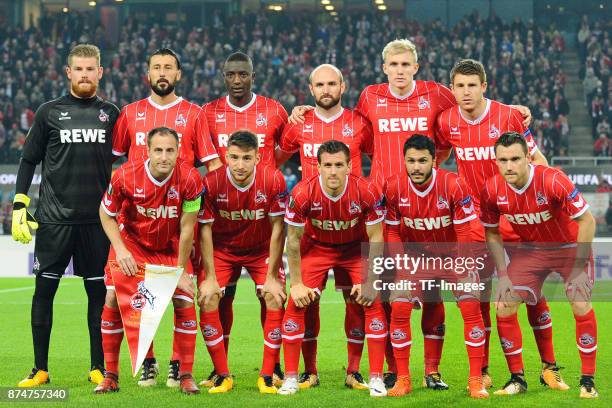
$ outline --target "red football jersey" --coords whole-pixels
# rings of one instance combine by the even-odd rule
[[[236,131],[245,129],[257,134],[261,156],[260,164],[276,166],[274,151],[289,117],[281,104],[273,99],[254,94],[251,101],[243,107],[234,106],[229,100],[229,96],[219,98],[208,103],[203,106],[211,133],[212,140],[222,161],[226,163],[225,155],[229,136]]]
[[[558,169],[536,165],[530,165],[530,174],[527,184],[519,190],[508,184],[501,175],[496,175],[487,181],[481,193],[481,220],[485,227],[494,227],[498,225],[500,214],[506,218],[522,241],[529,242],[577,242],[578,225],[571,220],[583,214],[589,207],[579,191],[564,173]]]
[[[457,242],[457,236],[453,225],[469,222],[477,217],[473,202],[467,186],[463,180],[454,173],[440,169],[433,169],[432,179],[427,187],[423,190],[418,189],[411,181],[406,172],[391,177],[385,185],[384,193],[386,200],[387,213],[385,219],[385,223],[391,226],[398,226],[400,237],[403,242]]]
[[[167,105],[162,106],[155,103],[149,97],[125,106],[122,110],[113,130],[113,153],[118,156],[128,155],[128,160],[148,159],[147,146],[147,133],[155,127],[165,126],[176,130],[179,136],[179,157],[193,166],[197,158],[202,163],[218,157],[210,138],[210,134],[205,116],[201,108],[197,105],[189,102],[180,97],[175,101]]]
[[[202,191],[202,184],[200,175],[194,167],[179,161],[171,174],[164,181],[159,181],[152,176],[148,168],[149,160],[136,160],[123,164],[114,174],[102,201],[103,207],[107,214],[114,217],[120,214],[122,222],[121,232],[123,236],[135,243],[141,245],[150,250],[164,250],[172,248],[178,249],[178,240],[180,233],[180,221],[183,202],[197,199]]]
[[[449,89],[436,82],[415,80],[411,93],[401,97],[395,94],[387,83],[367,86],[361,93],[356,109],[370,121],[373,129],[374,137],[374,147],[370,180],[382,189],[385,181],[393,175],[404,171],[403,145],[406,139],[410,136],[417,133],[435,138],[436,119],[439,113],[456,104],[454,96]]]
[[[367,120],[357,112],[343,108],[338,114],[330,118],[325,118],[318,114],[315,109],[305,112],[303,124],[289,125],[285,128],[279,143],[279,149],[289,153],[293,153],[299,150],[302,170],[302,179],[308,179],[318,175],[318,168],[317,153],[320,145],[327,140],[338,140],[346,144],[350,148],[352,165],[351,173],[358,176],[362,175],[361,153],[371,155],[373,151],[373,138],[371,126]]]
[[[200,212],[198,222],[203,223],[214,222],[212,229],[215,249],[222,248],[229,251],[234,250],[245,250],[269,246],[272,229],[268,217],[283,216],[285,211],[285,205],[288,195],[284,178],[280,171],[269,166],[257,166],[252,182],[248,186],[242,187],[236,185],[228,168],[224,166],[206,175],[203,180],[205,189],[204,204]]]
[[[292,190],[290,200],[285,215],[285,222],[294,226],[305,226],[305,236],[313,240],[326,244],[344,244],[354,242],[367,242],[366,225],[371,225],[384,221],[384,199],[376,186],[363,178],[351,174],[347,176],[345,189],[338,197],[331,197],[323,190],[322,181],[320,176],[301,181]]]
[[[480,201],[479,193],[486,180],[497,174],[498,170],[495,159],[494,144],[503,132],[514,131],[524,135],[532,156],[538,149],[531,133],[523,124],[523,117],[516,109],[496,101],[487,99],[486,109],[480,118],[473,121],[466,119],[462,114],[458,105],[442,112],[438,117],[438,129],[436,140],[436,147],[442,149],[454,148],[459,174],[466,182],[470,188],[477,207]]]

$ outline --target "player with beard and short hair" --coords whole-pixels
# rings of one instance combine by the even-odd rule
[[[340,140],[349,147],[351,156],[351,173],[358,176],[362,174],[362,154],[372,155],[372,131],[369,122],[357,112],[343,107],[340,102],[346,88],[342,73],[338,68],[330,64],[322,64],[315,68],[309,76],[309,85],[310,91],[315,100],[315,109],[309,111],[304,114],[304,123],[290,124],[285,129],[279,143],[279,163],[283,162],[299,150],[302,175],[302,179],[306,180],[318,174],[317,150],[320,145],[329,140]],[[346,387],[367,390],[367,385],[359,371],[359,367],[365,338],[364,323],[365,315],[362,307],[350,295],[352,284],[345,270],[334,271],[336,290],[342,290],[346,305],[345,320],[345,332],[347,339],[348,362],[346,370]],[[317,369],[317,338],[319,331],[319,301],[309,304],[306,313],[305,337],[302,345],[305,367],[305,372],[300,375],[299,382],[300,388],[308,388],[319,384]]]
[[[561,276],[575,320],[575,338],[581,362],[580,398],[598,398],[594,382],[598,338],[596,317],[590,300],[594,282],[593,256],[590,247],[595,233],[596,223],[587,203],[580,192],[561,170],[530,163],[528,145],[522,134],[515,132],[505,132],[494,144],[498,173],[487,180],[481,191],[481,211],[480,218],[485,228],[486,241],[494,258],[499,278],[496,296],[496,314],[498,334],[511,376],[510,380],[494,395],[513,395],[527,391],[522,355],[522,335],[516,312],[521,302],[537,304],[542,296],[542,287],[548,275],[554,271]],[[504,250],[504,239],[499,227],[501,215],[508,221],[520,239],[521,246],[510,247],[510,263],[506,265]],[[566,391],[570,388],[560,378],[557,367],[551,374],[557,377],[555,385],[561,383],[565,387],[553,387],[541,377],[541,382],[557,390]]]
[[[234,52],[228,56],[223,66],[223,80],[228,94],[203,105],[213,143],[216,148],[221,160],[225,163],[226,152],[230,135],[240,130],[247,130],[256,135],[258,142],[258,147],[261,157],[258,167],[269,166],[276,168],[275,150],[287,121],[287,113],[281,104],[275,100],[264,96],[255,94],[252,90],[255,75],[251,58],[247,54],[240,52]],[[237,282],[240,277],[239,273],[230,280],[220,301],[219,310],[223,326],[225,347],[228,354],[231,330],[233,323],[233,304]],[[201,386],[212,387],[216,380],[216,374],[213,370],[207,379],[200,382]],[[276,386],[280,385],[283,377],[281,367],[278,363],[275,368],[274,379]],[[266,307],[264,299],[260,296],[261,315],[260,313],[262,329],[265,323]]]
[[[104,364],[101,334],[101,316],[105,293],[104,282],[104,266],[108,255],[109,243],[100,224],[97,211],[101,197],[111,177],[112,153],[112,130],[119,114],[118,107],[96,96],[98,84],[104,72],[100,64],[100,51],[95,45],[79,44],[69,52],[66,73],[71,86],[68,94],[39,106],[25,142],[17,176],[12,219],[12,237],[25,245],[32,240],[31,229],[39,229],[35,240],[33,272],[36,276],[31,313],[32,336],[34,345],[34,368],[28,377],[18,383],[18,387],[35,387],[49,382],[48,355],[53,316],[53,302],[60,280],[72,258],[75,275],[82,277],[88,298],[87,317],[89,332],[91,362],[89,380],[97,384],[103,380]],[[37,223],[27,210],[31,199],[27,195],[37,164],[42,162],[42,177],[38,207],[36,213]]]
[[[179,138],[179,159],[192,166],[196,163],[206,164],[210,172],[222,165],[211,141],[205,114],[198,105],[191,103],[176,95],[176,86],[182,75],[180,59],[174,51],[168,48],[161,48],[150,55],[147,62],[148,68],[148,78],[151,88],[151,95],[147,98],[131,103],[123,108],[113,133],[113,154],[119,156],[128,155],[128,161],[145,160],[148,154],[146,136],[151,129],[163,126],[176,130]],[[174,334],[173,351],[168,371],[167,386],[178,387],[180,366],[179,351],[184,347],[195,349],[196,336],[175,330]],[[152,345],[143,364],[142,374],[138,384],[142,386],[155,385],[158,372],[158,367]],[[195,320],[196,314],[193,299],[180,295],[174,295],[175,318],[178,313],[187,314]],[[198,251],[194,249],[191,261],[195,268],[199,263]]]

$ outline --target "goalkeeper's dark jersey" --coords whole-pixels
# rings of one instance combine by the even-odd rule
[[[111,179],[112,151],[112,135],[113,127],[119,115],[119,109],[114,105],[96,96],[90,99],[80,99],[69,94],[44,104],[37,110],[33,124],[27,136],[23,150],[23,159],[36,164],[42,162],[42,179],[40,189],[40,198],[36,214],[37,221],[45,223],[68,224],[99,223],[98,210],[102,196]]]

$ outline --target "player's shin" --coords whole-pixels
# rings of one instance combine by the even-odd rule
[[[305,317],[305,336],[301,348],[304,361],[305,372],[311,374],[318,374],[317,361],[317,357],[318,337],[320,329],[320,305],[319,301],[315,301],[306,308]]]
[[[119,362],[120,348],[124,335],[124,330],[119,309],[118,307],[113,308],[106,305],[103,308],[101,325],[102,341],[105,362],[107,371],[118,375],[119,371]]]
[[[219,316],[219,311],[216,309],[211,311],[200,311],[200,326],[206,346],[217,374],[223,376],[228,375],[229,371],[226,353],[223,340],[223,331]]]
[[[174,333],[173,346],[173,361],[175,354],[179,363],[180,375],[192,372],[197,334],[197,326],[195,305],[191,304],[189,307],[175,307]]]
[[[303,341],[305,329],[304,326],[305,308],[298,308],[292,300],[289,300],[284,316],[281,329],[282,335],[282,341],[284,353],[285,373],[285,378],[298,378],[299,360],[301,345]]]
[[[382,377],[383,372],[385,349],[388,333],[388,328],[382,303],[376,301],[370,306],[365,308],[365,335],[368,345],[368,353],[370,372],[370,378],[375,377]]]
[[[397,376],[410,376],[409,366],[409,362],[411,347],[411,331],[410,322],[413,305],[411,302],[402,299],[391,302],[392,310],[390,328],[390,338],[397,366]]]
[[[553,342],[553,333],[550,309],[545,298],[542,298],[534,305],[527,304],[526,306],[529,322],[532,328],[537,346],[542,362],[552,364],[556,363]]]
[[[441,358],[444,341],[445,331],[445,315],[444,304],[441,302],[425,302],[423,306],[421,325],[424,338],[424,346],[425,374],[435,373],[439,372],[439,365]]]
[[[576,325],[576,343],[578,348],[582,366],[581,370],[583,376],[594,376],[596,367],[597,333],[597,323],[594,310],[592,309],[585,314],[581,315],[574,314]]]
[[[458,305],[460,309],[464,324],[464,340],[466,345],[469,362],[469,377],[481,377],[483,350],[486,340],[486,334],[478,300],[471,298],[468,299],[459,301]]]
[[[268,307],[266,310],[266,317],[263,332],[264,330],[264,349],[261,375],[272,377],[274,373],[274,367],[279,358],[282,341],[281,326],[284,313],[284,309],[272,309]]]
[[[223,297],[220,299],[219,306],[219,313],[223,329],[224,337],[224,344],[226,352],[229,356],[229,347],[231,330],[233,325],[233,303],[235,296],[236,288],[236,284],[226,286]]]
[[[94,278],[84,280],[84,284],[88,298],[88,310],[87,314],[90,343],[90,356],[92,369],[100,369],[103,374],[104,369],[104,357],[102,345],[101,324],[101,317],[104,305],[106,293],[106,288],[103,279]]]
[[[513,313],[506,316],[501,316],[498,311],[497,318],[497,328],[501,344],[510,372],[514,374],[523,373],[522,344],[522,336],[516,312]]]
[[[31,318],[32,333],[34,346],[35,362],[35,367],[43,370],[48,371],[48,360],[49,342],[51,333],[53,316],[53,302],[59,283],[59,277],[44,277],[41,272],[36,278],[35,290],[32,301]]]
[[[365,331],[364,333],[365,315],[364,308],[359,304],[351,302],[346,302],[345,319],[345,332],[347,340],[348,363],[346,372],[348,374],[356,372],[359,372],[359,368],[364,345],[364,341]]]

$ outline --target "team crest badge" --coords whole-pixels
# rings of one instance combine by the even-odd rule
[[[294,321],[292,319],[288,319],[284,324],[284,330],[287,332],[294,332],[298,330],[299,329],[299,325]]]
[[[175,126],[180,127],[186,127],[187,123],[187,119],[182,115],[184,114],[179,114],[175,121]]]
[[[489,138],[494,139],[495,139],[499,138],[500,134],[500,132],[495,125],[492,125],[489,130],[489,135],[488,133]]]
[[[266,202],[267,198],[265,194],[260,190],[257,190],[255,200],[254,200],[256,204],[260,204],[261,203]]]
[[[345,124],[344,129],[343,127],[342,133],[344,137],[352,137],[353,135],[353,129],[347,124]]]
[[[419,99],[418,104],[418,108],[421,109],[426,109],[430,108],[430,103],[428,99],[427,99],[423,96],[422,95]]]
[[[374,318],[371,322],[369,326],[369,328],[373,331],[379,331],[384,329],[384,324],[380,319]]]
[[[262,114],[264,113],[259,113],[256,119],[256,126],[259,127],[263,126],[267,126],[267,118]]]
[[[485,334],[484,330],[479,327],[473,327],[469,334],[470,338],[474,340],[477,340],[482,338]]]
[[[171,186],[168,191],[167,196],[169,200],[175,200],[179,198],[179,195],[174,186]]]
[[[361,207],[354,201],[352,201],[350,205],[349,212],[350,214],[354,214],[362,212],[361,211]]]
[[[536,195],[536,202],[538,206],[540,206],[548,204],[548,202],[546,196],[541,192],[537,192]]]
[[[395,329],[391,334],[392,341],[393,340],[397,341],[399,340],[403,340],[407,338],[407,337],[404,331],[400,329]]]
[[[101,122],[108,122],[109,120],[109,115],[101,109],[100,109],[99,113],[100,112],[98,117]]]
[[[449,205],[448,203],[442,195],[441,194],[438,198],[437,208],[440,210],[445,209],[449,209]]]
[[[583,334],[582,334],[579,339],[579,343],[583,346],[589,346],[594,344],[596,342],[595,341],[594,337],[587,333]]]
[[[514,345],[515,344],[511,341],[507,339],[502,337],[500,340],[502,347],[505,350],[511,349]]]
[[[205,337],[212,337],[218,334],[218,330],[214,327],[212,325],[206,324],[204,327],[203,331]]]

